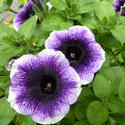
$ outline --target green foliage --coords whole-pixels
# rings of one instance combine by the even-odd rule
[[[0,124],[3,125],[8,125],[14,118],[16,113],[14,112],[7,101],[7,98],[4,98],[0,99]]]
[[[96,96],[103,99],[103,98],[108,97],[110,96],[112,91],[111,92],[112,89],[111,82],[106,79],[104,79],[106,78],[101,75],[96,75],[96,76],[93,82],[93,89],[95,93]]]
[[[109,98],[108,107],[111,111],[111,113],[114,113],[125,114],[125,104],[122,102],[121,101],[118,97],[113,96]]]
[[[19,4],[25,5],[28,1],[29,0],[17,0]]]
[[[23,49],[22,47],[18,47],[18,41],[16,41],[16,39],[18,36],[18,34],[12,29],[8,27],[4,24],[1,23],[0,26],[1,24],[0,34],[1,32],[0,45],[0,59],[1,61],[0,66],[5,66],[6,62],[7,64],[7,60],[8,60],[14,55],[19,55],[21,54]]]
[[[48,31],[59,30],[66,29],[73,25],[73,22],[69,20],[67,20],[59,14],[53,14],[51,15],[50,15],[44,19],[44,20],[41,25],[41,30],[44,31]]]
[[[111,31],[115,38],[118,40],[123,44],[125,41],[124,35],[125,33],[124,29],[125,27],[125,20],[124,22],[125,18],[125,17],[117,17],[117,22],[113,29],[111,29]]]
[[[25,36],[26,39],[32,38],[31,37],[33,34],[35,30],[36,26],[36,17],[34,16],[32,17],[23,24],[19,30],[19,33]]]
[[[5,0],[1,0],[0,2],[0,6],[2,6],[4,4]]]
[[[50,3],[56,8],[60,10],[65,10],[66,6],[67,8],[66,0],[50,0]]]
[[[101,21],[102,19],[103,21],[104,17],[110,18],[108,17],[113,16],[115,15],[115,11],[111,3],[110,3],[106,1],[101,1],[99,2],[98,3],[98,4],[96,8],[95,7],[95,12],[97,16]],[[110,10],[110,11],[109,12],[109,10]]]
[[[122,101],[125,102],[125,79],[124,77],[120,83],[119,90],[119,96]]]
[[[44,10],[41,14],[36,6],[33,8],[40,22],[38,23],[35,16],[32,17],[25,22],[17,33],[10,25],[12,22],[8,25],[4,24],[2,20],[0,23],[0,125],[37,125],[32,120],[30,116],[25,116],[17,114],[11,109],[7,100],[10,83],[9,77],[10,73],[6,71],[5,66],[8,61],[11,57],[16,55],[21,56],[28,53],[36,54],[44,49],[44,44],[46,40],[52,31],[57,30],[61,30],[66,29],[74,25],[79,25],[86,26],[91,29],[95,36],[96,40],[102,47],[106,53],[106,59],[101,69],[96,73],[93,81],[88,85],[82,87],[82,91],[77,101],[71,108],[69,112],[58,125],[125,125],[125,61],[125,17],[116,14],[114,9],[112,5],[114,0],[52,0],[48,1],[54,6],[50,11],[46,5],[47,0],[40,0],[44,5]],[[0,13],[4,12],[9,10],[13,0],[0,0]],[[29,0],[18,0],[19,4],[22,6]]]
[[[108,120],[108,114],[109,116],[108,111],[108,110],[102,103],[98,101],[95,101],[91,103],[88,107],[87,112],[87,116],[89,123],[94,125],[98,125],[102,124]]]
[[[69,124],[73,124],[75,121],[75,117],[73,113],[73,109],[71,108],[68,114],[69,115],[66,115],[65,119],[62,120],[62,124],[69,125]]]
[[[113,67],[107,69],[102,73],[104,76],[108,81],[111,85],[111,90],[113,95],[114,95],[118,94],[119,86],[122,79],[123,77],[124,79],[124,74],[121,68],[117,66]]]
[[[0,13],[4,12],[5,11],[9,10],[10,7],[13,1],[14,0],[0,0]]]
[[[98,4],[98,1],[100,0],[70,0],[72,1],[72,5],[73,3],[76,7],[76,9],[75,13],[79,14],[83,14],[84,13],[89,12],[95,9]]]
[[[117,40],[120,40],[123,44],[125,41],[125,36],[124,38],[125,32],[124,28],[125,30],[125,25],[116,25],[115,29],[113,29],[111,30],[112,34],[116,37]]]
[[[21,53],[23,49],[15,46],[10,45],[10,43],[4,43],[6,44],[2,43],[1,42],[0,51],[0,59],[1,61],[0,66],[5,65],[7,63],[7,59],[8,60],[14,55],[20,55],[20,53]],[[8,38],[4,38],[5,40]],[[20,49],[17,49],[18,48]]]
[[[74,113],[77,120],[83,120],[83,119],[85,116],[85,112],[84,105],[83,104],[80,104],[76,105],[76,106],[74,110]],[[81,109],[82,107],[82,111]]]
[[[15,122],[15,125],[35,125],[37,124],[33,122],[30,116],[17,115]]]
[[[89,12],[91,13],[86,13],[81,16],[83,17],[78,20],[81,24],[86,26],[90,28],[91,29],[98,29],[99,27],[98,20],[95,15],[94,12]],[[89,22],[89,23],[88,24],[88,22]]]
[[[86,121],[79,121],[74,124],[75,125],[88,125]]]

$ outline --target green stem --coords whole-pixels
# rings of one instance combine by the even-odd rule
[[[14,10],[10,8],[9,7],[9,11],[15,14],[19,13]]]

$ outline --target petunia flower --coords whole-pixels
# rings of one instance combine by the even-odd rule
[[[125,16],[125,0],[114,0],[113,7],[114,7],[116,12],[120,12],[120,15]]]
[[[31,1],[29,1],[23,8],[19,13],[18,11],[18,13],[15,17],[13,23],[13,25],[16,30],[17,31],[18,31],[21,25],[27,20],[31,17],[35,15],[35,13],[33,9],[33,7],[35,4]]]
[[[93,34],[87,27],[83,26],[73,26],[67,30],[57,31],[53,31],[50,35],[48,39],[46,40],[45,45],[46,48],[56,50],[54,51],[59,51],[63,52],[69,61],[71,66],[73,66],[79,75],[82,81],[82,84],[87,84],[93,80],[94,74],[95,73],[100,69],[105,59],[105,53],[99,44],[97,43]]]
[[[37,0],[31,0],[28,2],[27,3],[23,8],[15,17],[13,23],[13,25],[16,31],[18,31],[22,24],[30,18],[35,15],[35,13],[33,9],[33,8],[35,5],[35,3],[41,12],[43,11],[43,7],[39,0],[35,1]],[[50,10],[52,7],[53,6],[49,3],[51,2],[47,2],[47,5]],[[37,19],[38,19],[37,15],[36,18]],[[38,22],[39,24],[39,20],[37,20]]]
[[[18,113],[26,115],[30,115],[35,122],[42,124],[53,124],[61,120],[68,112],[71,104],[75,103],[81,91],[81,87],[79,82],[80,80],[79,76],[74,69],[69,65],[69,61],[65,58],[64,54],[60,52],[61,51],[56,52],[52,50],[44,50],[41,52],[36,56],[28,54],[23,56],[19,58],[13,63],[10,74],[11,83],[8,100],[12,108],[16,110]]]
[[[5,67],[9,72],[11,70],[13,63],[20,57],[18,56],[14,56],[10,58],[5,66]]]

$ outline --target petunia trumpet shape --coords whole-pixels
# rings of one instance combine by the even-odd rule
[[[113,7],[114,7],[116,12],[120,12],[120,15],[125,16],[125,0],[114,0]]]
[[[83,26],[73,26],[67,30],[57,31],[53,31],[50,35],[48,39],[46,40],[45,45],[46,48],[56,50],[54,51],[59,51],[63,52],[69,61],[71,66],[76,70],[80,77],[82,81],[81,81],[84,85],[89,83],[93,80],[94,74],[95,73],[100,69],[102,65],[105,60],[105,53],[104,51],[98,43],[97,43],[93,34],[87,27]]]
[[[50,50],[48,49],[49,50],[44,50],[41,52],[36,56],[28,54],[23,56],[19,58],[13,63],[10,74],[11,83],[8,100],[12,108],[15,109],[18,113],[26,115],[30,115],[35,122],[42,124],[53,124],[61,120],[68,112],[71,104],[75,103],[81,91],[80,80],[79,76],[75,70],[69,65],[69,61],[67,60],[62,52]]]
[[[30,2],[27,2],[25,6],[23,8],[15,17],[13,23],[13,25],[16,31],[18,31],[22,24],[30,18],[35,15],[35,10],[34,12],[33,8],[35,5],[35,3],[32,1],[28,1]],[[38,3],[41,1],[37,0],[39,1],[36,1],[36,5],[37,5],[41,12],[43,11],[43,8],[41,3]],[[47,5],[50,10],[52,7],[53,6],[49,3],[51,2],[47,2]],[[38,18],[36,15],[36,19],[38,22],[36,23],[39,23],[39,20],[37,20]]]
[[[34,6],[36,5],[31,1],[29,1],[23,8],[19,13],[18,11],[18,13],[15,17],[13,23],[13,25],[16,30],[17,31],[18,31],[20,27],[24,22],[30,18],[35,15],[35,13],[33,9],[33,5]]]

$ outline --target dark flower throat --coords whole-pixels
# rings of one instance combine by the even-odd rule
[[[41,86],[42,90],[43,93],[47,94],[51,94],[55,91],[56,87],[56,80],[53,76],[49,75],[43,75],[42,78],[40,86]]]
[[[81,45],[77,43],[64,43],[63,48],[62,46],[61,50],[65,55],[68,59],[70,63],[71,66],[75,66],[79,64],[80,63],[82,58],[84,57],[84,53],[83,50],[84,50],[82,46],[83,45]]]

